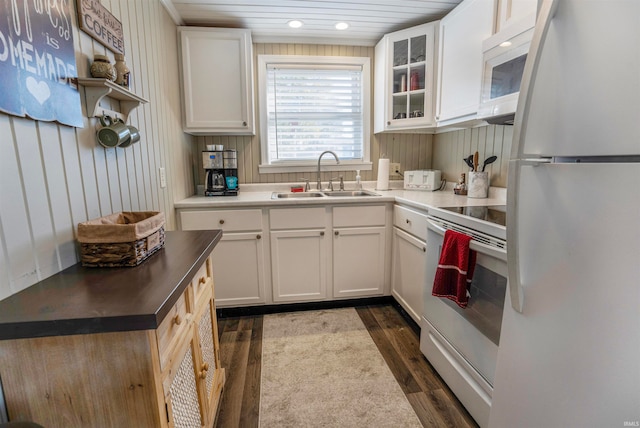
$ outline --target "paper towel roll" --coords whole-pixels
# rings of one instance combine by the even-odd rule
[[[390,159],[379,159],[377,181],[376,190],[389,190],[389,177]]]

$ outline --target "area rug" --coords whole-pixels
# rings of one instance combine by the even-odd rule
[[[260,417],[260,428],[283,427],[421,427],[419,420],[354,308],[339,309],[299,312],[268,315],[264,317]]]

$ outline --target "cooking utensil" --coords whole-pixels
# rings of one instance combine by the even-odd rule
[[[463,158],[464,162],[473,170],[473,162],[472,164],[473,155],[471,155],[466,158]]]
[[[493,163],[497,160],[497,156],[496,155],[488,157],[483,163],[482,170],[484,172],[486,166]]]
[[[477,150],[474,154],[473,161],[473,171],[477,172],[478,170],[478,160],[479,154]]]

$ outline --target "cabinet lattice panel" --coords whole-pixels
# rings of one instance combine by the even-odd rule
[[[193,358],[191,346],[185,355],[177,373],[170,387],[171,403],[173,414],[174,428],[201,428],[202,424],[193,362]]]
[[[202,318],[198,329],[203,361],[207,363],[209,367],[205,381],[207,394],[208,394],[212,391],[215,369],[216,369],[213,336],[211,311],[208,307]]]

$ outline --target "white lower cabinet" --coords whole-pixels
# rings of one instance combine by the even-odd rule
[[[270,210],[269,217],[270,224],[272,285],[273,289],[273,299],[275,303],[281,303],[325,300],[327,296],[328,256],[330,249],[326,235],[327,223],[327,207],[284,208],[275,208]]]
[[[384,293],[385,278],[386,236],[386,226],[378,227],[350,228],[335,229],[333,239],[333,298],[350,298],[381,295]]]
[[[346,206],[270,209],[271,247],[271,265],[274,302],[295,302],[375,296],[384,295],[388,269],[387,228],[387,205],[369,206]]]
[[[420,319],[423,314],[423,293],[425,289],[426,267],[426,236],[427,230],[426,215],[422,213],[402,207],[394,206],[394,224],[391,275],[391,292],[393,296],[408,313],[416,323],[420,323]]]
[[[333,298],[345,298],[371,296],[378,296],[384,294],[384,287],[387,282],[387,256],[389,252],[387,248],[387,205],[368,205],[366,206],[335,206],[332,212],[333,236]]]
[[[327,261],[328,245],[324,230],[312,229],[314,230],[284,230],[271,232],[272,276],[274,302],[295,302],[324,300],[327,296]]]
[[[248,233],[230,233],[223,236],[220,242],[213,252],[213,270],[217,289],[216,294],[218,307],[255,305],[265,303],[265,242],[261,232],[250,232]]]
[[[220,308],[272,304],[292,303],[389,295],[391,252],[390,243],[391,204],[372,205],[330,205],[298,207],[281,207],[268,209],[177,209],[181,230],[223,229],[223,237],[212,253],[212,268],[216,289],[216,306]]]
[[[266,303],[267,276],[265,271],[266,239],[262,224],[262,209],[246,209],[242,210],[184,210],[179,212],[181,230],[223,229],[223,237],[213,252],[213,273],[216,286],[216,303],[218,307],[259,305]]]

